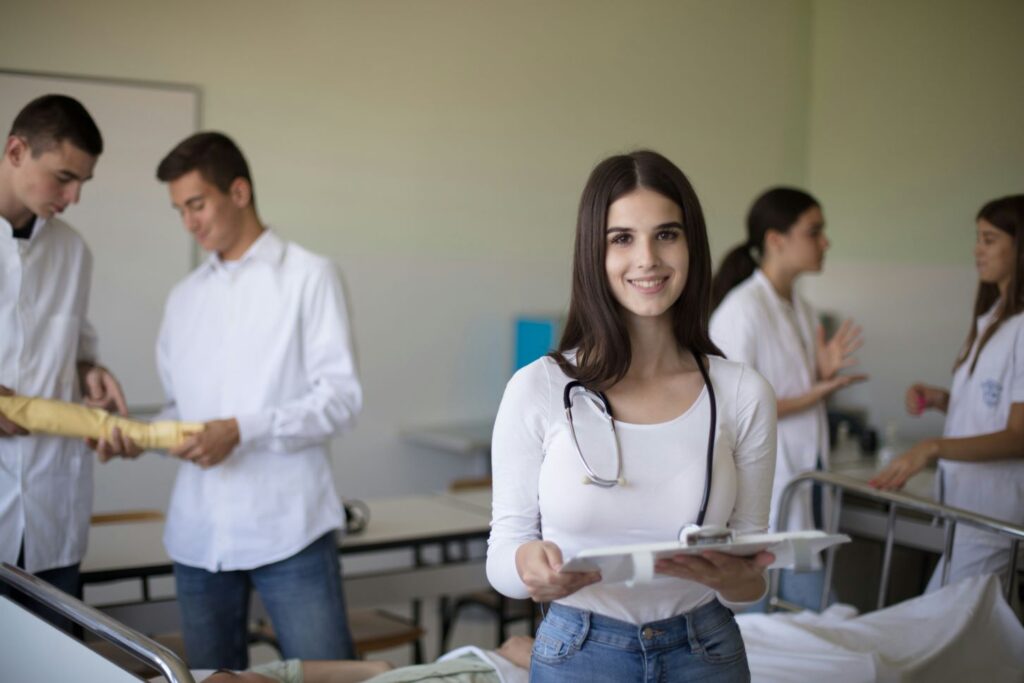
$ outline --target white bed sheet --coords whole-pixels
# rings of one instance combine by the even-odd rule
[[[821,680],[831,683],[854,683],[874,681],[928,682],[933,683],[972,681],[1024,681],[1024,629],[1001,595],[1001,585],[994,575],[968,579],[923,596],[858,617],[850,606],[836,605],[821,613],[739,615],[737,619],[744,639],[754,682]]]

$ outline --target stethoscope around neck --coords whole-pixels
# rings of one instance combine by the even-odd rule
[[[583,483],[608,488],[627,484],[622,474],[623,459],[615,427],[615,422],[610,403],[603,392],[595,392],[588,389],[580,382],[574,380],[566,384],[563,394],[563,403],[570,432],[579,460],[585,471]],[[611,432],[615,448],[616,469],[614,478],[605,478],[597,474],[587,461],[580,446],[572,414],[572,402],[573,392],[577,388],[589,397],[595,397],[600,400],[590,399],[606,421]],[[698,354],[691,350],[708,392],[710,403],[710,421],[706,459],[706,469],[703,496],[695,523],[697,527],[703,526],[711,492],[715,434],[717,418],[716,400],[712,383],[704,363]],[[681,538],[685,531],[692,529],[691,525],[686,525],[680,532]]]

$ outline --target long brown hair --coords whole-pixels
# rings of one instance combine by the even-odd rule
[[[596,166],[588,179],[580,200],[575,241],[571,299],[566,325],[556,352],[551,354],[565,373],[591,389],[601,391],[608,389],[624,377],[631,364],[630,338],[618,304],[611,292],[606,272],[607,218],[610,204],[640,187],[654,191],[675,202],[682,211],[683,232],[689,252],[689,267],[683,291],[671,308],[673,331],[680,346],[702,355],[723,355],[710,339],[708,330],[712,266],[703,212],[693,187],[681,170],[665,157],[653,151],[642,150],[608,158]],[[576,349],[576,364],[565,358],[565,353]]]
[[[712,282],[712,310],[716,309],[730,291],[754,273],[763,257],[765,237],[769,229],[786,234],[804,212],[813,207],[820,207],[819,203],[813,196],[799,189],[787,187],[775,187],[764,192],[755,201],[747,214],[747,240],[730,250],[723,259]]]
[[[1005,320],[1024,311],[1024,217],[1024,195],[1012,195],[990,201],[979,210],[976,221],[984,220],[1013,237],[1014,265],[1005,299],[1001,303],[995,319],[982,334],[978,347],[970,366],[969,375],[973,373],[982,350]],[[954,366],[954,371],[968,359],[977,336],[977,319],[990,310],[1000,297],[997,283],[979,282],[970,328],[965,344]]]

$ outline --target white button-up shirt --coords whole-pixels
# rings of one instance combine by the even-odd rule
[[[815,341],[817,320],[813,308],[801,297],[795,295],[792,302],[782,300],[762,271],[758,270],[729,293],[712,315],[710,323],[710,336],[728,358],[750,365],[770,383],[779,399],[793,398],[806,394],[817,380]],[[771,529],[778,529],[777,509],[782,489],[795,474],[814,469],[819,455],[827,469],[829,445],[825,402],[821,401],[809,409],[779,418],[777,432],[778,442],[771,521]],[[810,487],[802,487],[797,491],[788,526],[789,530],[813,528]]]
[[[334,487],[328,455],[328,439],[351,424],[363,401],[351,348],[349,326],[339,277],[329,260],[282,240],[267,229],[238,262],[222,262],[214,255],[174,288],[169,296],[157,346],[157,362],[172,414],[185,421],[237,418],[242,442],[226,460],[207,471],[187,461],[180,466],[170,505],[164,540],[172,560],[211,571],[253,569],[291,556],[328,531],[344,527],[344,514]]]
[[[95,361],[96,337],[86,319],[92,259],[84,240],[60,219],[36,220],[30,239],[14,239],[12,224],[0,217],[0,383],[20,394],[72,401],[79,398],[76,361]],[[85,552],[93,490],[92,472],[93,456],[81,440],[31,435],[0,439],[0,561],[15,563],[24,538],[26,569],[32,573],[79,563]]]

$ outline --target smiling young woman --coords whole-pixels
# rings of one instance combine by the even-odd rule
[[[494,490],[493,520],[487,572],[494,587],[508,596],[553,603],[538,631],[531,664],[531,681],[684,680],[711,674],[724,681],[750,680],[746,657],[735,619],[722,602],[754,602],[765,593],[764,567],[773,560],[769,553],[743,558],[708,552],[702,557],[681,556],[657,563],[654,581],[639,586],[603,582],[599,574],[559,572],[564,560],[586,548],[674,539],[690,523],[727,526],[738,532],[761,531],[767,526],[775,446],[775,399],[768,384],[751,369],[724,359],[707,334],[712,266],[701,206],[686,176],[664,156],[644,151],[608,158],[594,169],[583,191],[577,223],[571,299],[565,332],[556,352],[521,369],[509,382],[496,420],[492,446]]]

